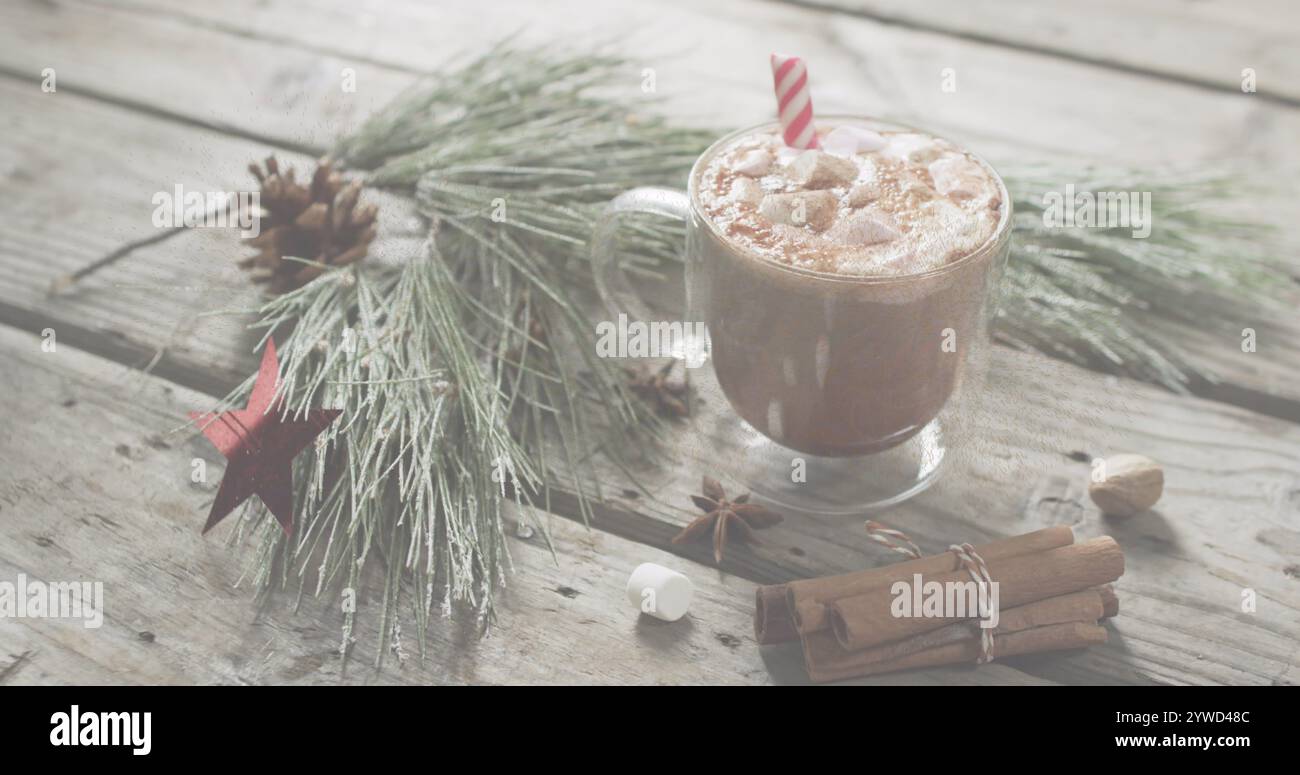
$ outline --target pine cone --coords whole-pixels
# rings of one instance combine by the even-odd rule
[[[239,262],[240,267],[252,271],[251,280],[268,284],[273,293],[284,293],[302,286],[331,267],[345,266],[363,258],[376,234],[377,208],[372,204],[357,204],[362,187],[358,180],[347,184],[327,161],[320,162],[308,186],[296,182],[293,168],[287,168],[282,172],[276,158],[268,157],[264,170],[254,163],[248,168],[261,185],[260,201],[263,212],[258,236],[249,239],[247,244],[260,250],[257,254]],[[317,262],[320,266],[286,260],[287,256]]]

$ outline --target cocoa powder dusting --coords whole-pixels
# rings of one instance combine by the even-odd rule
[[[747,135],[720,150],[702,169],[696,188],[703,213],[734,246],[751,255],[818,272],[855,276],[907,275],[928,271],[971,254],[990,240],[1002,215],[1001,187],[990,171],[973,157],[948,141],[912,132],[885,131],[874,136],[879,140],[871,150],[846,149],[842,144],[817,153],[833,153],[837,157],[806,157],[796,165],[800,152],[785,147],[776,131]],[[829,191],[838,203],[832,213],[789,207],[791,201],[803,206],[802,198],[785,195]],[[769,154],[772,162],[764,173],[746,175],[736,169],[757,152]],[[819,193],[805,204],[823,207],[828,198]],[[823,139],[837,124],[818,126]],[[816,170],[800,179],[798,171]]]

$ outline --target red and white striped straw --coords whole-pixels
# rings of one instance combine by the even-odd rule
[[[800,58],[773,53],[771,59],[775,92],[778,103],[778,113],[785,143],[790,147],[802,149],[815,149],[820,147],[813,120],[813,111],[806,66]]]

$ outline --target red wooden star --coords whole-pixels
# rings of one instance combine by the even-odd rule
[[[303,449],[342,412],[336,409],[314,409],[302,415],[283,417],[283,400],[271,405],[276,392],[279,368],[274,341],[268,340],[246,409],[214,413],[190,412],[189,417],[198,424],[204,434],[229,461],[203,532],[207,532],[250,496],[256,493],[288,535],[292,532],[293,520],[292,460]]]

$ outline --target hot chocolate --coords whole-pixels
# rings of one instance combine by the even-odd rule
[[[787,149],[775,128],[736,137],[698,164],[692,183],[696,223],[688,250],[696,308],[708,323],[717,382],[743,419],[783,446],[813,455],[839,457],[879,452],[908,439],[936,417],[960,380],[969,349],[985,340],[987,289],[1005,257],[1008,210],[1002,181],[984,163],[947,141],[911,131],[877,131],[862,122],[819,122],[820,151]]]

